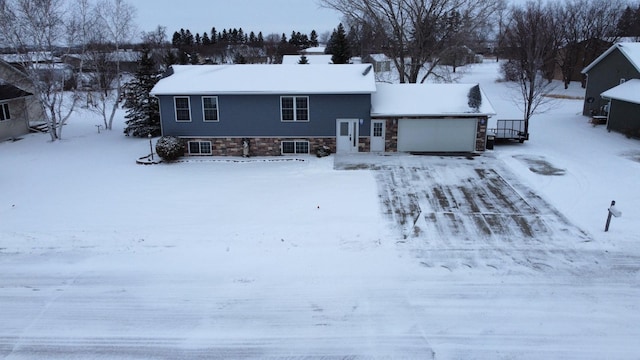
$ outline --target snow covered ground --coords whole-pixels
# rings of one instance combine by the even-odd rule
[[[28,135],[19,141],[0,144],[0,359],[156,358],[433,359],[638,359],[640,331],[640,208],[640,142],[589,124],[581,114],[581,101],[563,99],[551,111],[533,117],[530,142],[503,144],[474,159],[454,157],[384,156],[282,158],[194,160],[174,164],[136,165],[135,159],[148,153],[149,141],[124,137],[120,128],[98,134],[96,117],[81,110],[65,129],[63,142],[50,143],[47,135]],[[520,118],[507,85],[497,82],[497,65],[489,61],[468,69],[463,80],[480,83],[501,118]],[[603,231],[610,200],[616,200],[623,217],[613,219],[609,233]],[[577,96],[583,91],[574,83],[569,90],[556,90],[558,94]]]

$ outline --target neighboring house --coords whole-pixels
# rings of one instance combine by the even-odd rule
[[[613,44],[607,40],[594,38],[582,41],[565,45],[558,49],[556,60],[553,65],[554,69],[553,78],[557,80],[566,81],[567,84],[573,81],[580,81],[585,87],[585,77],[582,73],[582,69],[586,67],[605,51]]]
[[[602,93],[601,95],[603,99],[610,101],[608,110],[607,129],[623,133],[630,137],[640,138],[640,79],[632,79]]]
[[[300,52],[301,54],[312,55],[323,55],[325,54],[326,46],[319,46],[315,47],[312,47],[304,49],[301,51]]]
[[[397,151],[472,152],[485,150],[486,119],[494,112],[483,94],[482,106],[477,110],[470,107],[468,96],[471,85],[425,85],[405,84],[376,86],[371,64],[357,65],[304,66],[296,65],[173,65],[165,78],[157,83],[150,93],[159,99],[162,135],[182,137],[187,143],[186,153],[192,155],[242,155],[243,142],[248,142],[251,155],[310,154],[322,146],[328,146],[333,152],[344,153]]]
[[[4,97],[0,102],[7,105],[2,105],[4,113],[4,119],[0,125],[0,140],[19,136],[28,132],[29,127],[42,124],[46,122],[46,118],[43,107],[40,102],[34,94],[35,90],[32,82],[27,75],[8,63],[0,60],[0,83],[4,88]],[[9,114],[9,120],[7,116],[7,109]]]
[[[611,47],[585,68],[581,72],[587,76],[587,82],[584,105],[583,106],[583,115],[587,116],[598,115],[606,115],[606,110],[608,106],[609,100],[601,98],[601,94],[631,79],[640,78],[640,43],[617,43]]]
[[[138,63],[142,55],[140,51],[126,50],[105,52],[93,51],[88,51],[84,54],[66,54],[60,57],[62,62],[69,65],[77,73],[81,68],[85,72],[92,72],[97,71],[97,68],[107,66],[114,71],[116,70],[116,65],[119,61],[119,67],[121,72],[134,74],[137,71]]]
[[[390,58],[383,54],[371,54],[363,57],[363,62],[372,64],[375,72],[378,73],[390,72],[392,68],[392,62]]]
[[[11,84],[0,82],[0,141],[8,139],[16,138],[29,132],[29,114],[27,110],[29,101],[33,97],[31,93],[25,91]]]
[[[376,151],[426,152],[473,152],[485,150],[488,118],[496,114],[484,93],[480,89],[481,101],[477,109],[469,106],[469,93],[476,84],[377,84],[377,90],[372,96],[372,105],[371,116],[372,120],[371,150]],[[377,134],[384,134],[382,139],[377,138]]]

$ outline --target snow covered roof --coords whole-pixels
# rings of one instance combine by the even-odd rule
[[[581,71],[582,74],[586,74],[595,66],[617,48],[619,50],[640,73],[640,43],[636,42],[627,42],[625,43],[618,43],[613,45],[606,51],[597,58],[590,64]]]
[[[241,65],[175,65],[171,67],[173,74],[160,80],[151,91],[151,95],[192,95],[225,94],[359,94],[372,93],[376,91],[374,72],[370,70],[370,65],[340,65],[320,66],[288,65],[245,64]]]
[[[470,107],[468,96],[470,89],[477,84],[394,84],[378,83],[377,92],[372,95],[372,107],[371,116],[376,117],[390,116],[394,117],[413,116],[458,116],[481,115],[488,116],[495,115],[495,111],[483,91],[481,89],[482,100],[478,113]]]
[[[316,65],[325,65],[332,64],[332,55],[323,54],[325,55],[305,55],[309,64]],[[284,55],[283,58],[282,64],[287,65],[295,64],[298,65],[302,55]]]
[[[324,54],[325,52],[326,47],[324,46],[318,46],[316,47],[312,47],[302,50],[302,53],[309,54]]]
[[[621,84],[602,93],[601,95],[603,98],[623,101],[636,104],[640,104],[640,79],[631,79]]]

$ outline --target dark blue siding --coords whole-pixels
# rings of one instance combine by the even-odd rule
[[[367,136],[369,131],[371,98],[370,94],[357,94],[353,95],[309,95],[309,122],[281,122],[279,95],[218,95],[219,122],[204,122],[202,110],[202,96],[190,96],[191,116],[191,122],[175,122],[174,96],[159,96],[163,135],[183,136],[222,137],[323,137],[336,135],[336,118],[355,118],[363,120],[360,131],[362,136]]]

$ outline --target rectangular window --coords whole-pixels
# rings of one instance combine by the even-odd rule
[[[190,110],[190,101],[189,97],[174,97],[176,116],[176,121],[181,122],[186,122],[191,121]]]
[[[295,140],[291,141],[282,141],[281,146],[281,150],[282,154],[309,154],[309,142],[305,140]]]
[[[309,98],[306,96],[282,96],[281,99],[281,121],[309,121]]]
[[[373,123],[374,128],[373,129],[373,136],[376,137],[381,137],[382,135],[382,128],[383,123],[378,122],[374,122],[376,123]]]
[[[218,112],[218,101],[217,97],[203,97],[202,99],[203,107],[204,121],[219,121]]]
[[[3,103],[5,104],[0,104],[0,121],[9,120],[11,119],[11,117],[9,109],[9,104],[7,103]]]
[[[210,141],[189,141],[188,144],[189,154],[192,155],[211,155],[212,153],[212,146]]]

